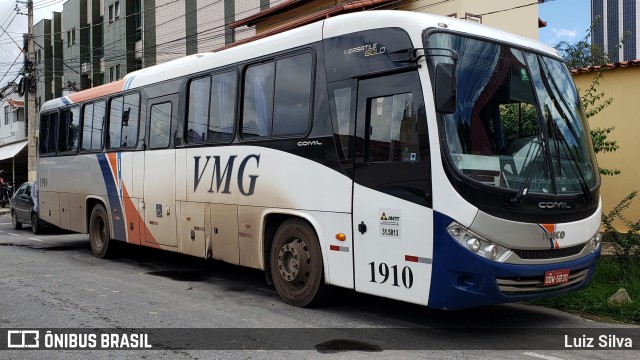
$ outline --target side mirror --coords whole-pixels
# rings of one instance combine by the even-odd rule
[[[436,111],[443,114],[453,114],[456,110],[456,88],[455,65],[451,63],[439,63],[436,68],[435,91],[435,101]]]

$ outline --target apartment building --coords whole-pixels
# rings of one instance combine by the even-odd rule
[[[200,52],[213,51],[281,31],[342,13],[372,9],[397,9],[429,12],[478,22],[503,29],[532,38],[537,38],[538,25],[537,6],[531,6],[531,0],[497,0],[491,1],[459,0],[405,0],[399,1],[385,0],[221,0],[68,0],[63,6],[63,12],[49,20],[42,20],[37,25],[37,40],[44,49],[51,42],[51,50],[43,50],[43,66],[39,80],[37,98],[45,101],[61,95],[61,90],[76,91],[122,79],[126,74],[139,69]],[[46,67],[49,52],[52,66]],[[54,84],[51,92],[48,84]]]
[[[595,26],[593,30],[591,39],[592,43],[608,53],[612,62],[625,61],[640,59],[640,39],[637,34],[640,30],[640,1],[636,0],[591,0],[591,19]],[[619,46],[622,39],[622,47]]]

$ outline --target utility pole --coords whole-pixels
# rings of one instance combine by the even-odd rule
[[[27,123],[28,131],[27,135],[28,141],[28,181],[37,181],[37,159],[36,119],[35,93],[37,87],[36,83],[37,79],[35,72],[34,31],[33,16],[33,0],[27,0],[28,14],[28,47],[27,55],[28,61],[26,65],[27,78],[26,81],[27,87],[25,94],[27,97]]]

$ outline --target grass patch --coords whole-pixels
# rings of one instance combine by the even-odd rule
[[[531,301],[527,302],[531,304],[553,308],[591,318],[619,322],[640,324],[640,264],[635,264],[624,270],[610,256],[602,256],[597,264],[595,277],[589,287],[580,291],[556,297]],[[620,288],[626,289],[633,302],[630,304],[618,306],[614,305],[609,305],[607,301],[611,295],[617,292]]]

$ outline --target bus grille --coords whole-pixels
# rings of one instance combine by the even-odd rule
[[[551,259],[567,257],[575,255],[580,253],[584,248],[587,244],[581,244],[570,247],[557,249],[538,250],[534,250],[512,249],[512,251],[518,255],[522,259],[530,260],[535,259]]]
[[[569,274],[569,280],[567,283],[547,286],[544,286],[544,276],[534,277],[502,278],[496,278],[497,283],[500,290],[504,295],[521,295],[531,293],[538,293],[555,290],[579,284],[586,278],[589,268],[575,270]]]

